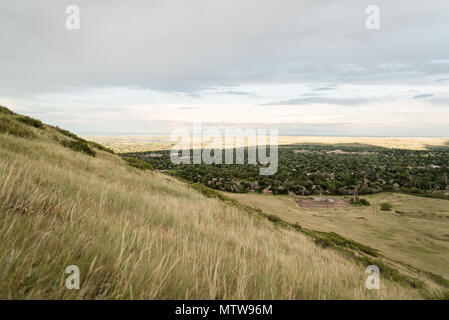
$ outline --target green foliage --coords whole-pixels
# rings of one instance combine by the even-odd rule
[[[228,201],[229,199],[222,194],[222,193],[202,185],[198,183],[191,183],[190,186],[191,187],[197,191],[198,191],[203,195],[209,198],[216,198],[223,201]]]
[[[445,194],[442,192],[435,191],[421,190],[417,188],[406,188],[404,187],[400,189],[400,192],[417,196],[428,198],[432,198],[449,200],[449,195]]]
[[[33,127],[40,129],[44,129],[44,127],[43,123],[39,120],[26,116],[20,116],[16,119],[19,121]]]
[[[370,204],[368,200],[363,198],[353,197],[351,197],[349,201],[351,204],[356,205],[361,205],[370,206]]]
[[[291,225],[292,227],[293,228],[298,231],[302,230],[302,228],[300,224],[296,222],[297,223],[295,223]]]
[[[145,161],[151,163],[156,170],[168,170],[175,176],[196,183],[200,183],[216,190],[232,192],[247,192],[251,190],[260,192],[269,186],[273,194],[286,194],[292,192],[298,195],[362,195],[389,191],[394,192],[406,192],[422,196],[449,199],[449,195],[445,195],[444,191],[449,185],[449,168],[447,160],[449,156],[449,148],[441,149],[434,149],[430,151],[418,150],[390,149],[372,146],[351,144],[341,145],[302,144],[279,146],[279,165],[276,174],[262,177],[259,173],[259,165],[243,164],[220,164],[176,165],[171,162],[169,150],[150,152],[160,154],[156,157],[145,157]],[[145,153],[127,154],[133,156],[141,156]],[[248,150],[245,149],[245,160],[248,156]],[[240,187],[236,190],[234,183],[238,183]],[[357,203],[362,206],[367,203]]]
[[[0,105],[0,113],[11,115],[12,115],[16,114],[10,110],[9,109],[5,107]]]
[[[380,209],[383,211],[391,211],[393,207],[392,204],[388,203],[389,202],[385,202],[380,204]]]
[[[91,149],[85,141],[81,140],[66,140],[61,143],[63,146],[71,149],[75,151],[84,153],[90,156],[95,157],[96,153],[95,151]]]
[[[370,202],[366,199],[362,198],[358,200],[360,201],[359,202],[361,205],[370,206]]]
[[[275,215],[268,215],[267,218],[268,216],[268,220],[277,224],[279,224],[282,220],[281,218]]]
[[[123,156],[122,159],[123,159],[131,166],[141,170],[153,170],[153,167],[148,163],[139,159],[135,159],[137,158]]]
[[[0,133],[5,133],[24,138],[30,139],[35,137],[35,134],[29,129],[25,126],[11,119],[0,118]]]
[[[345,238],[338,234],[333,232],[328,232],[312,231],[312,236],[315,240],[316,243],[323,247],[344,247],[352,249],[359,252],[362,252],[371,256],[376,257],[378,255],[375,249],[364,245],[352,240]]]

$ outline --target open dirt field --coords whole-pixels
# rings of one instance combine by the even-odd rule
[[[309,208],[329,208],[346,207],[352,205],[347,201],[342,199],[325,197],[305,197],[295,196],[294,199],[296,202],[300,207]]]

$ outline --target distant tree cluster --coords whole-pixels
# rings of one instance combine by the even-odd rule
[[[418,151],[414,150],[392,149],[355,144],[343,145],[323,145],[302,144],[300,145],[279,146],[279,163],[277,173],[271,176],[259,176],[259,166],[246,164],[242,165],[209,165],[205,164],[193,165],[174,165],[170,160],[169,151],[147,153],[129,154],[129,156],[137,157],[148,162],[157,170],[163,170],[171,174],[192,182],[199,183],[214,189],[232,192],[269,192],[275,194],[286,194],[290,192],[300,195],[316,195],[320,194],[337,195],[360,195],[376,193],[384,191],[399,191],[427,196],[436,196],[445,197],[443,192],[449,189],[449,148],[438,148]]]

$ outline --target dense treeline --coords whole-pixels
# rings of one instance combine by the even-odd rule
[[[391,149],[357,144],[333,145],[301,144],[301,145],[279,146],[279,163],[277,173],[271,176],[260,176],[258,165],[209,165],[205,164],[195,165],[174,165],[170,160],[169,151],[164,151],[148,153],[129,154],[149,162],[155,169],[164,170],[171,174],[193,182],[197,182],[218,190],[237,192],[271,192],[275,194],[284,194],[291,192],[301,195],[330,194],[335,195],[358,194],[367,194],[385,191],[399,191],[429,196],[436,196],[445,197],[444,192],[449,190],[449,148],[430,148],[421,151],[415,150]],[[245,149],[245,160],[248,153]]]

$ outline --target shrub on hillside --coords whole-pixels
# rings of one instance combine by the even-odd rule
[[[73,141],[64,141],[61,143],[63,146],[71,149],[78,152],[82,152],[90,156],[95,157],[96,154],[94,150],[91,149],[85,141],[80,140],[77,140]]]
[[[153,170],[153,169],[152,165],[142,160],[131,157],[127,157],[126,156],[122,157],[128,164],[129,165],[138,169],[143,170]]]
[[[334,232],[330,232],[312,231],[310,234],[315,240],[316,243],[324,248],[329,247],[343,247],[358,251],[372,256],[377,257],[378,255],[375,249],[357,242],[350,239],[345,238],[342,236]]]
[[[383,211],[391,211],[393,207],[392,204],[388,203],[389,202],[385,202],[380,204],[380,209]]]
[[[362,205],[369,206],[370,204],[368,200],[361,198],[355,197],[351,197],[349,201],[351,204],[356,205]]]
[[[279,217],[275,215],[271,215],[271,214],[267,216],[268,220],[274,223],[280,223],[281,221],[280,217]]]
[[[30,126],[32,126],[36,128],[42,129],[44,128],[43,123],[39,120],[26,116],[21,116],[17,118],[17,120]]]
[[[359,202],[361,205],[370,206],[370,202],[366,199],[362,199],[364,198],[360,199],[359,198]]]
[[[0,113],[9,114],[7,115],[12,115],[15,113],[13,112],[7,108],[3,106],[0,105]]]

